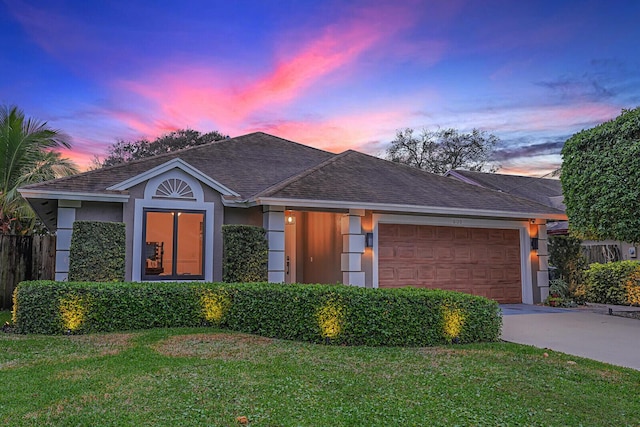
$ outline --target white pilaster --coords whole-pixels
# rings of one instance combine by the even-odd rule
[[[65,281],[68,279],[69,265],[69,258],[73,224],[75,220],[76,213],[76,209],[81,206],[79,201],[70,201],[60,200],[58,204],[57,220],[56,243],[55,281]]]
[[[538,264],[539,266],[537,274],[537,285],[540,290],[541,300],[544,301],[549,294],[549,282],[548,259],[548,242],[546,222],[537,224],[538,238]]]
[[[341,256],[341,269],[343,273],[343,283],[349,285],[365,287],[365,274],[362,270],[362,255],[365,250],[365,236],[362,232],[361,218],[364,214],[364,210],[350,210],[349,214],[344,215],[341,219],[341,230],[343,241],[343,250]]]
[[[268,281],[274,283],[283,283],[285,280],[285,240],[284,235],[285,223],[284,206],[263,206],[263,225],[266,231],[269,249],[268,260]]]

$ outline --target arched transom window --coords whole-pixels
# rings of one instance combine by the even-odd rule
[[[162,198],[183,199],[195,199],[194,194],[190,185],[181,179],[177,178],[170,178],[161,182],[158,186],[154,195],[154,197]]]

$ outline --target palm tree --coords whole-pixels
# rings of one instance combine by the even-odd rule
[[[47,123],[25,117],[24,112],[15,106],[2,106],[0,110],[0,233],[25,233],[31,231],[35,223],[35,215],[27,203],[20,195],[17,190],[21,186],[48,180],[77,173],[77,168],[69,159],[61,158],[60,153],[51,150],[58,148],[70,148],[69,137],[65,134],[49,127]]]

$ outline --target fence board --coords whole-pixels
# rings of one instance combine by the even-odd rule
[[[12,305],[12,293],[19,282],[26,280],[52,280],[55,276],[55,236],[28,236],[0,235],[0,308],[5,309],[10,309]]]

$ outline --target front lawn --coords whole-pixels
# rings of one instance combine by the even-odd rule
[[[123,333],[64,336],[52,336],[0,334],[0,426],[84,425],[117,426],[127,425],[226,426],[240,425],[236,417],[247,417],[252,426],[333,426],[478,425],[620,426],[640,424],[640,372],[556,353],[543,357],[544,350],[504,343],[463,345],[429,348],[339,347],[270,339],[208,328],[192,329],[175,328]]]

